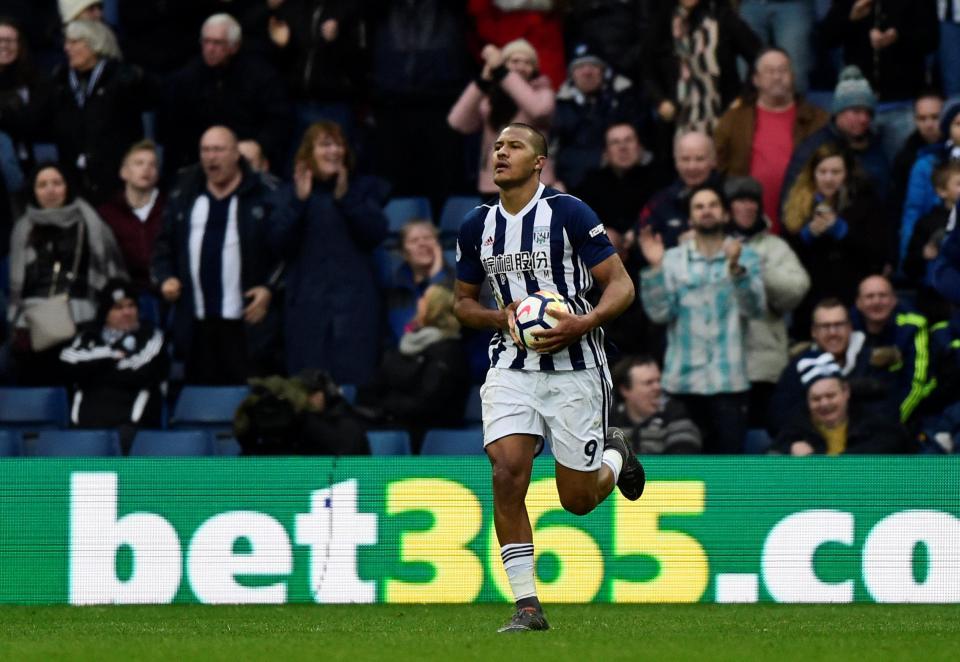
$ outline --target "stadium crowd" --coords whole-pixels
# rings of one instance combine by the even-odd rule
[[[237,435],[249,452],[363,452],[363,428],[406,428],[417,441],[430,428],[460,426],[471,388],[483,380],[489,335],[460,327],[453,314],[454,236],[432,221],[452,200],[494,197],[490,147],[500,126],[518,120],[544,131],[551,147],[543,182],[579,197],[596,210],[636,285],[637,300],[607,331],[616,394],[612,417],[642,453],[951,453],[960,441],[960,232],[955,231],[960,185],[960,0],[185,0],[168,2],[27,0],[6,2],[0,28],[0,296],[7,314],[0,328],[0,381],[7,385],[62,385],[71,389],[71,425],[87,427],[160,427],[164,402],[185,384],[253,384],[254,394],[237,415]],[[392,199],[425,198],[425,211],[398,219],[384,212]],[[338,384],[359,388],[355,404],[344,403]],[[296,415],[270,410],[280,400],[296,403]]]

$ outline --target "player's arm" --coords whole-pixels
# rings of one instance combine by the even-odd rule
[[[558,351],[578,340],[584,335],[605,323],[616,318],[626,310],[634,300],[635,294],[633,283],[626,271],[622,261],[615,253],[594,266],[590,272],[603,289],[603,293],[596,307],[586,315],[578,315],[563,311],[551,311],[551,315],[559,321],[553,329],[533,333],[542,341],[536,349],[541,353],[550,353]]]
[[[455,283],[455,291],[454,314],[462,325],[472,328],[483,329],[490,328],[508,330],[508,314],[506,309],[490,309],[480,303],[479,298],[481,285],[470,283],[457,279]]]

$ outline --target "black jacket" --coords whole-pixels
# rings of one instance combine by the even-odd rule
[[[851,401],[847,434],[847,443],[843,454],[891,454],[907,452],[906,435],[895,416],[891,418],[881,409],[861,407]],[[816,429],[810,417],[808,409],[804,408],[778,434],[772,450],[778,453],[789,454],[792,443],[798,441],[806,441],[813,446],[815,453],[823,455],[826,451],[826,442]]]

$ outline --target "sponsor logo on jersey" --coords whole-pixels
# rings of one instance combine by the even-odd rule
[[[550,225],[545,226],[535,226],[533,229],[533,241],[540,244],[548,243],[550,239]]]
[[[589,237],[593,238],[605,232],[605,229],[602,223],[592,228],[589,232]]]
[[[489,256],[482,259],[485,271],[489,274],[499,274],[517,272],[548,270],[549,266],[548,252],[544,250],[538,251],[523,251]]]

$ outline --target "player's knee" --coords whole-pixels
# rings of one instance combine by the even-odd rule
[[[495,492],[502,495],[524,494],[529,484],[530,476],[529,471],[521,467],[513,467],[508,464],[502,463],[495,463],[493,467],[493,483]]]
[[[591,512],[596,506],[596,500],[589,495],[585,494],[564,495],[560,495],[561,504],[565,510],[576,515],[585,515]]]

